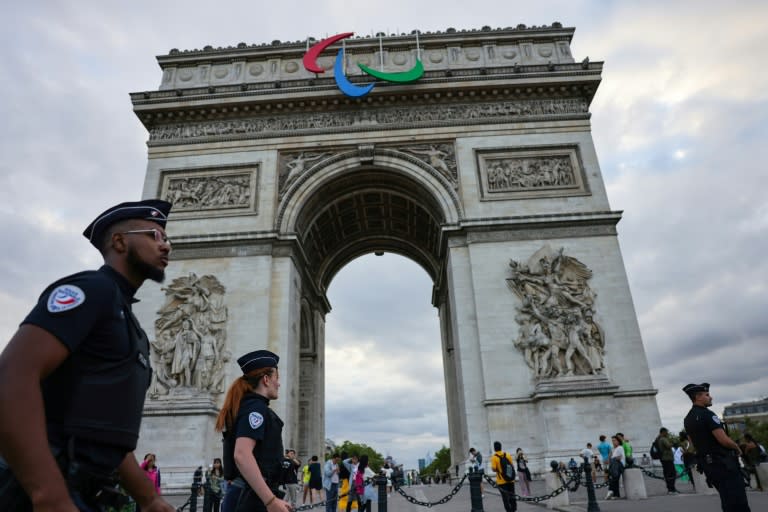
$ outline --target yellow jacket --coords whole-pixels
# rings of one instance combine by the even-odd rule
[[[505,452],[501,451],[497,451],[491,458],[491,469],[495,472],[496,476],[496,481],[497,485],[510,483],[516,480],[506,480],[502,475],[501,457],[505,457],[513,468],[515,467],[511,455]]]

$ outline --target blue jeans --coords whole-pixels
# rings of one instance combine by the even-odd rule
[[[326,512],[336,512],[337,510],[339,483],[331,483],[330,489],[326,489],[326,501],[325,499],[326,507],[325,506]]]

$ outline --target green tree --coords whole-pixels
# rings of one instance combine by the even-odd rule
[[[451,464],[450,449],[444,445],[442,448],[435,453],[434,460],[420,473],[422,476],[427,475],[433,475],[437,469],[442,474],[449,472]]]
[[[744,432],[751,434],[758,443],[768,447],[768,422],[759,421],[749,418],[745,418],[745,427]],[[738,435],[734,436],[738,442],[743,437],[740,432]]]
[[[337,447],[336,451],[340,454],[344,452],[350,455],[356,454],[357,456],[368,455],[369,463],[369,467],[377,474],[382,467],[384,462],[384,457],[374,449],[362,443],[354,443],[346,439],[342,444]]]

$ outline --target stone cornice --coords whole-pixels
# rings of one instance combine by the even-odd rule
[[[520,23],[516,27],[492,28],[488,25],[480,29],[458,30],[450,27],[444,31],[419,33],[421,46],[459,44],[469,42],[484,44],[513,41],[560,40],[570,43],[575,31],[574,27],[564,27],[558,21],[549,26],[528,26]],[[235,46],[213,48],[207,45],[202,49],[183,50],[171,49],[168,54],[156,57],[162,67],[201,61],[212,61],[217,59],[234,58],[244,59],[254,57],[266,57],[284,55],[288,53],[303,54],[306,50],[307,40],[288,42],[276,40],[271,43],[251,44],[239,43]],[[388,47],[413,46],[416,30],[408,34],[382,34]],[[379,41],[378,35],[366,36],[352,37],[346,41],[347,47],[351,49],[372,47],[378,49]],[[319,39],[311,37],[308,44],[313,44]]]
[[[153,112],[164,114],[175,111],[204,110],[211,107],[226,111],[238,106],[268,102],[284,103],[283,107],[301,102],[353,103],[362,104],[383,100],[392,95],[403,96],[417,94],[421,97],[433,95],[439,96],[454,92],[458,95],[457,87],[468,89],[515,89],[518,95],[539,89],[559,90],[564,87],[572,94],[575,89],[591,101],[599,85],[603,62],[587,62],[577,64],[532,65],[435,71],[429,72],[418,82],[407,86],[382,83],[367,97],[355,100],[345,97],[338,90],[332,77],[314,78],[256,83],[230,84],[169,90],[136,92],[130,94],[135,112],[143,122],[151,121]],[[366,81],[352,77],[351,82]]]

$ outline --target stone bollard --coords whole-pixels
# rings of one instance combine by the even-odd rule
[[[717,494],[717,490],[712,487],[709,487],[706,482],[706,478],[704,474],[699,472],[695,467],[692,467],[691,473],[693,477],[693,481],[695,488],[697,494],[710,495]]]
[[[560,474],[555,472],[549,472],[545,474],[546,490],[547,494],[563,486],[563,483],[560,477]],[[569,495],[569,491],[565,490],[564,492],[550,499],[546,500],[547,507],[551,509],[557,507],[566,506],[570,506]]]
[[[647,493],[643,474],[641,468],[628,468],[624,470],[622,477],[624,488],[624,495],[627,500],[636,500],[647,499]]]
[[[763,491],[765,491],[768,486],[768,463],[763,463],[756,466],[757,476],[761,485]]]

